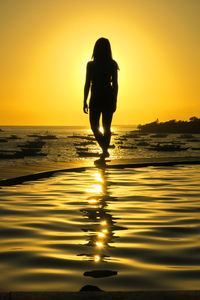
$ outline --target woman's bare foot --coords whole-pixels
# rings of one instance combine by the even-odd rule
[[[109,152],[107,150],[103,150],[103,152],[100,156],[100,158],[105,159],[105,158],[110,156]]]

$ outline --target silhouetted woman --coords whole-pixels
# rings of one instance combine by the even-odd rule
[[[118,86],[117,75],[118,67],[117,63],[113,60],[112,55],[109,39],[101,38],[96,41],[93,52],[92,60],[87,63],[86,78],[84,90],[84,105],[83,109],[86,114],[88,113],[88,107],[87,102],[88,94],[91,87],[91,95],[89,103],[89,115],[91,128],[97,141],[100,146],[102,150],[101,158],[103,159],[109,156],[108,149],[110,143],[111,133],[110,126],[111,128],[112,116],[116,109]],[[102,115],[103,135],[99,129],[99,123],[101,114]]]

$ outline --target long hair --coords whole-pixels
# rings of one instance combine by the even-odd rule
[[[110,43],[108,39],[104,38],[101,38],[96,41],[93,51],[92,58],[95,61],[112,61],[112,53]]]

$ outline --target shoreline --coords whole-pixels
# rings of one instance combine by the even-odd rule
[[[23,183],[24,182],[50,177],[57,173],[62,172],[81,172],[89,168],[96,168],[93,159],[89,161],[64,162],[48,163],[40,163],[31,165],[12,167],[0,167],[0,186],[9,186]],[[140,159],[142,158],[132,159],[122,159],[118,160],[106,161],[106,166],[101,166],[104,168],[116,168],[120,169],[127,168],[137,168],[153,166],[168,166],[181,165],[196,164],[200,164],[200,157],[184,157],[186,158],[178,157],[180,158],[174,157],[175,158],[170,157],[171,158],[148,158]]]

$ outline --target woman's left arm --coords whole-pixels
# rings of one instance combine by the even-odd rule
[[[118,90],[118,71],[116,67],[113,72],[112,78],[112,82],[113,92],[115,103],[115,111],[116,109],[117,100]]]

